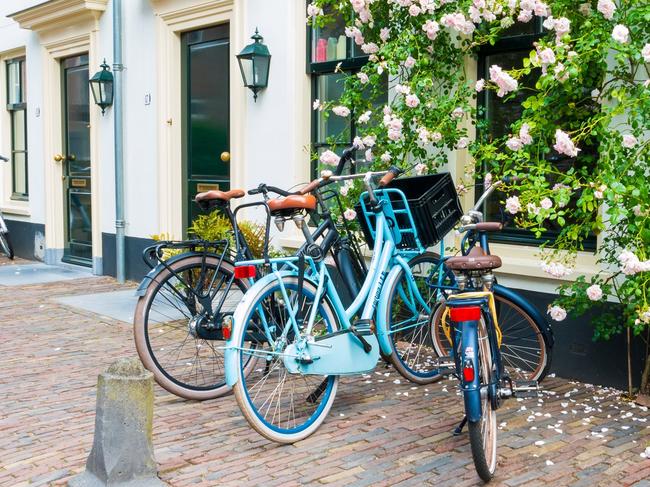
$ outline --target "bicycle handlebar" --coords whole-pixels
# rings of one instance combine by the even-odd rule
[[[295,192],[294,193],[286,191],[276,187],[267,185],[263,183],[256,188],[249,190],[248,194],[252,196],[254,195],[261,194],[265,195],[269,192],[273,192],[282,196],[288,196],[294,194],[300,194]]]

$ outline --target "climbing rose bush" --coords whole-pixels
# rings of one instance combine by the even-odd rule
[[[503,200],[505,211],[519,225],[541,238],[549,222],[555,222],[562,230],[557,240],[541,248],[541,268],[551,276],[564,280],[557,300],[549,310],[549,316],[557,321],[592,310],[596,338],[606,339],[630,326],[636,335],[647,338],[650,327],[650,201],[648,185],[649,167],[650,87],[650,4],[645,0],[540,1],[529,0],[314,0],[307,9],[309,23],[326,25],[334,14],[350,20],[345,33],[370,58],[360,74],[346,77],[342,99],[313,107],[327,116],[352,116],[362,133],[355,143],[372,169],[384,169],[393,163],[415,174],[431,173],[445,164],[450,155],[469,151],[471,162],[457,180],[459,192],[466,191],[479,177],[519,176],[522,180],[506,188]],[[488,78],[477,80],[468,60],[476,57],[479,47],[494,43],[514,24],[534,22],[536,17],[542,17],[545,31],[522,64],[511,69],[496,64],[488,67]],[[524,94],[523,115],[502,139],[491,139],[476,104],[477,95],[487,90],[504,100]],[[592,236],[597,235],[599,272],[585,277],[576,270],[576,256]],[[362,188],[358,182],[345,188],[347,206],[351,209]],[[374,104],[386,91],[386,76],[390,87],[387,105]],[[650,361],[646,361],[642,386],[647,393]],[[326,152],[320,160],[329,165],[335,159]],[[606,306],[606,301],[619,301],[621,306]]]

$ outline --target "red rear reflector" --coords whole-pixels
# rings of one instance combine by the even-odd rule
[[[232,331],[232,323],[224,323],[222,327],[222,334],[224,339],[226,340],[230,340]]]
[[[450,309],[450,316],[452,321],[456,322],[469,321],[473,321],[480,320],[481,316],[481,311],[480,307],[454,307]]]
[[[256,268],[252,264],[247,266],[239,266],[235,267],[234,274],[236,279],[254,278],[256,274]]]
[[[463,378],[465,382],[471,382],[473,381],[475,376],[474,369],[470,361],[469,365],[466,365],[463,369]]]

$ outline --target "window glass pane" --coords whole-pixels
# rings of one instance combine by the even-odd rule
[[[347,38],[345,35],[345,22],[343,18],[337,18],[336,20],[322,27],[312,27],[312,62],[322,62],[340,60],[347,58]]]
[[[10,62],[7,64],[8,88],[8,104],[17,104],[22,102],[21,96],[20,75],[20,62]]]
[[[329,137],[334,137],[341,143],[351,141],[350,121],[350,117],[341,117],[330,112],[328,117],[325,117],[323,112],[317,112],[316,143],[325,143]],[[316,83],[316,98],[324,102],[339,99],[343,93],[344,89],[344,75],[339,72],[334,74],[327,74],[318,76]]]
[[[520,89],[513,97],[506,100],[497,96],[495,92],[491,90],[485,91],[485,100],[486,116],[489,122],[489,133],[495,138],[501,137],[509,133],[509,125],[520,119],[523,112],[523,108],[521,104],[527,97],[529,93],[526,89]],[[521,68],[523,65],[523,59],[528,56],[530,49],[503,53],[485,56],[485,72],[482,77],[489,80],[489,67],[493,65],[501,66],[505,70],[515,68]],[[529,87],[534,86],[539,73],[535,71],[519,82],[522,87],[527,86]]]
[[[15,151],[22,151],[26,150],[26,143],[25,120],[25,110],[16,110],[11,112],[12,114],[12,125],[13,145],[12,149]]]
[[[24,59],[20,61],[20,78],[21,88],[20,86],[21,94],[21,102],[24,103],[26,102],[26,86],[27,82],[26,71],[26,64]]]
[[[27,193],[27,155],[23,152],[13,152],[13,194],[26,195]]]

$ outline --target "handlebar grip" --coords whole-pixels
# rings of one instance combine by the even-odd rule
[[[252,196],[255,195],[260,194],[262,191],[259,189],[252,189],[248,191],[248,194]]]
[[[8,162],[9,160],[8,158],[0,155],[0,161]]]
[[[395,166],[391,166],[389,170],[382,178],[379,182],[379,186],[381,187],[385,187],[386,186],[402,172],[400,169]]]
[[[319,179],[315,179],[302,188],[299,192],[299,194],[304,195],[309,193],[313,191],[319,187],[321,182],[321,180]]]
[[[342,173],[346,163],[351,160],[354,153],[355,149],[354,147],[350,147],[344,151],[341,156],[338,164],[334,173],[336,176],[340,176]]]

